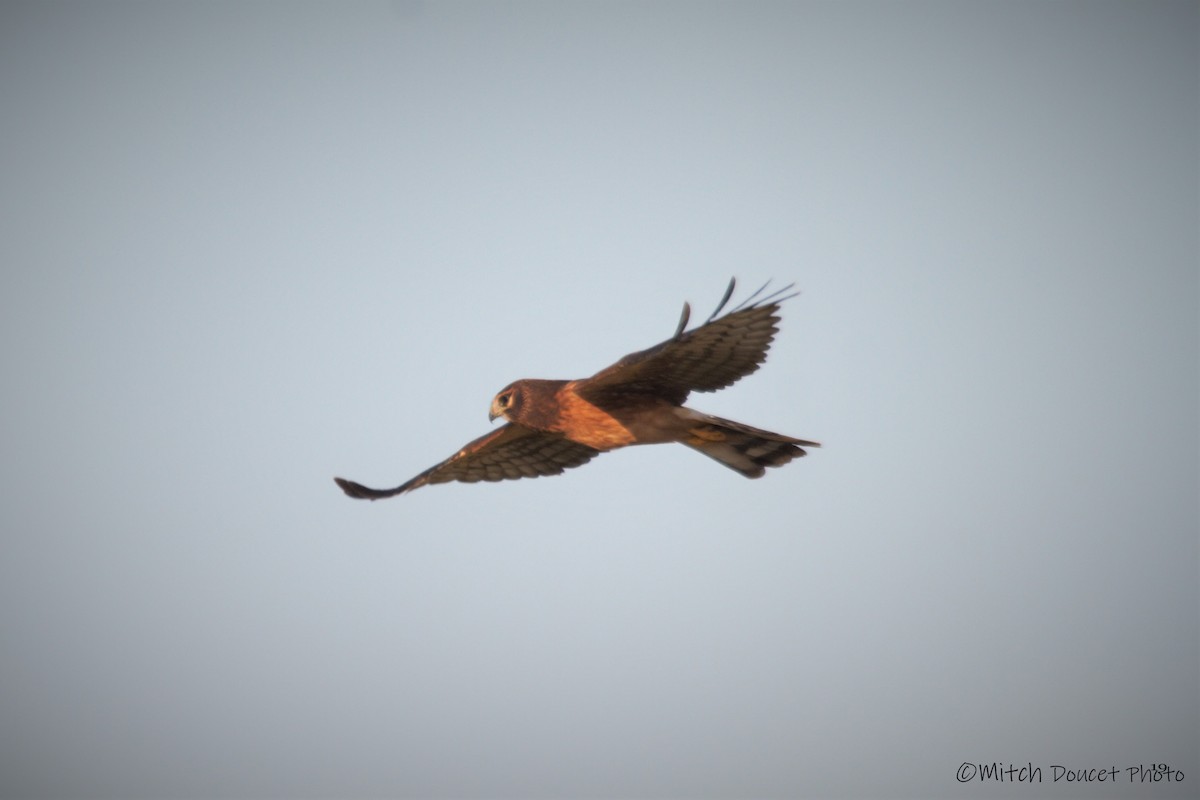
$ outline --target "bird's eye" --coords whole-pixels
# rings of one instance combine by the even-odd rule
[[[498,399],[501,407],[508,407],[510,403],[511,395],[507,394],[502,394]]]

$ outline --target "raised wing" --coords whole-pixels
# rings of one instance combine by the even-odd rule
[[[577,392],[588,399],[602,399],[635,394],[651,394],[681,405],[691,391],[711,392],[724,388],[758,369],[765,360],[767,351],[778,329],[780,304],[796,294],[787,294],[794,284],[756,300],[770,284],[765,285],[723,317],[718,317],[734,291],[736,281],[732,278],[723,298],[705,324],[686,332],[691,307],[686,303],[674,337],[648,349],[631,354],[591,377],[579,382]]]
[[[467,482],[496,481],[561,474],[566,469],[582,465],[598,454],[597,450],[553,434],[541,432],[513,424],[505,425],[469,443],[454,455],[395,488],[382,490],[369,488],[341,478],[334,479],[347,495],[354,498],[376,500],[411,491],[425,485],[455,481]]]

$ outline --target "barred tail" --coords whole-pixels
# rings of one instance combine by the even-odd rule
[[[709,415],[696,415],[700,418],[679,441],[749,478],[760,478],[768,467],[779,467],[807,454],[801,446],[820,447],[820,443],[789,437]]]

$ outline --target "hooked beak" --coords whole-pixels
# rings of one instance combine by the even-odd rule
[[[490,411],[488,415],[489,423],[492,423],[499,415],[494,412],[495,411]]]

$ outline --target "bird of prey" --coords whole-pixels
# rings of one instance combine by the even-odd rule
[[[575,380],[521,379],[506,386],[492,399],[489,421],[503,416],[507,424],[469,443],[452,456],[393,489],[373,489],[338,477],[334,480],[349,497],[374,500],[409,492],[425,485],[455,481],[495,481],[560,474],[566,469],[580,466],[602,452],[637,444],[681,443],[752,479],[763,476],[766,467],[779,467],[806,453],[803,447],[820,447],[819,443],[778,434],[696,411],[683,405],[691,391],[712,392],[726,387],[761,367],[778,327],[780,304],[796,294],[788,294],[794,284],[758,299],[770,282],[723,316],[718,316],[731,297],[737,281],[731,280],[722,300],[704,324],[686,331],[691,309],[686,302],[674,336],[655,346],[629,355],[591,377]]]

